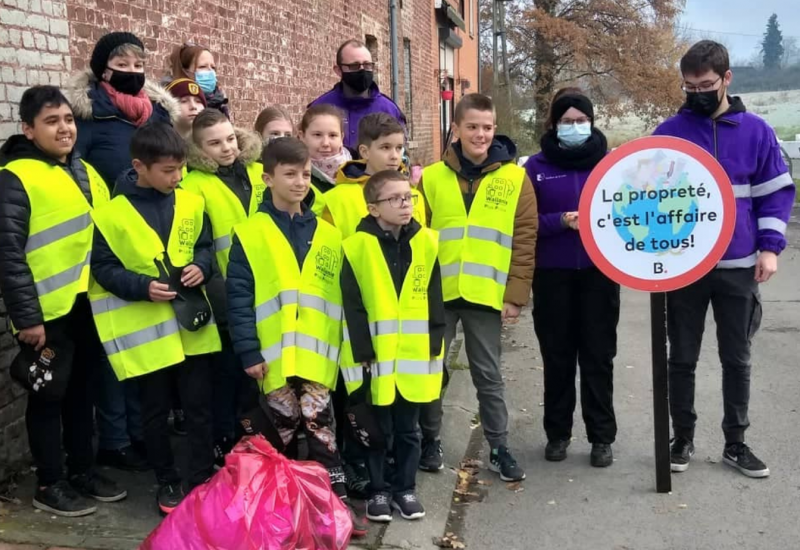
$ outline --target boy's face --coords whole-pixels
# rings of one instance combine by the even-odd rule
[[[483,161],[487,156],[495,134],[496,127],[493,112],[474,109],[467,109],[460,123],[453,123],[453,137],[461,143],[462,151],[471,161]]]
[[[273,200],[277,199],[281,202],[288,205],[299,205],[305,198],[309,191],[311,178],[311,162],[310,159],[304,164],[277,164],[272,174],[264,172],[263,177],[265,183],[272,190]]]
[[[398,133],[380,137],[368,146],[362,144],[358,147],[362,158],[366,161],[368,174],[374,174],[380,171],[387,170],[398,170],[400,167],[404,150],[404,135],[401,133]]]
[[[71,108],[66,103],[56,107],[46,104],[35,117],[32,126],[22,122],[22,133],[48,156],[58,160],[64,163],[74,147],[77,131]]]
[[[181,117],[191,125],[197,115],[205,109],[205,107],[200,99],[196,96],[188,95],[190,96],[185,96],[180,99],[180,103]]]
[[[413,210],[411,187],[408,181],[402,180],[397,180],[393,181],[388,181],[381,189],[376,202],[368,204],[368,209],[371,215],[375,217],[383,220],[388,224],[396,226],[402,226],[406,225],[411,221]]]
[[[133,159],[133,166],[138,176],[138,185],[147,188],[152,188],[166,195],[170,194],[175,190],[182,178],[182,168],[185,160],[166,157],[162,157],[148,167],[143,162],[138,159]]]
[[[198,136],[200,143],[198,144],[204,153],[215,162],[221,166],[231,166],[240,154],[238,142],[232,125],[229,121],[225,121],[210,127],[203,129]]]

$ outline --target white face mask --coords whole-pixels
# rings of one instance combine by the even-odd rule
[[[592,132],[591,123],[587,122],[586,123],[564,124],[559,124],[557,128],[557,137],[564,147],[571,148],[575,148],[581,146],[587,141]]]

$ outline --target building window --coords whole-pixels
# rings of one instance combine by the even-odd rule
[[[465,8],[465,0],[461,0],[459,0],[459,13],[463,20],[464,16],[465,17],[466,13]],[[467,0],[466,1],[468,1],[471,5],[471,0]]]
[[[376,62],[378,58],[378,41],[376,37],[372,35],[365,35],[365,42],[366,48],[369,50],[374,62]]]
[[[409,140],[413,139],[413,103],[412,82],[411,59],[411,43],[409,39],[403,39],[404,65],[404,113],[407,119],[408,137]]]

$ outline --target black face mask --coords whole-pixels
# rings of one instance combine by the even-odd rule
[[[719,95],[719,89],[705,92],[692,92],[686,93],[686,104],[689,109],[700,116],[710,117],[719,107],[722,101]]]
[[[112,73],[109,83],[114,89],[121,93],[129,95],[136,96],[143,89],[145,82],[145,74],[143,73],[120,71],[112,69],[109,69]]]
[[[342,82],[358,94],[362,93],[369,89],[373,83],[374,74],[373,71],[362,70],[354,72],[342,72]]]

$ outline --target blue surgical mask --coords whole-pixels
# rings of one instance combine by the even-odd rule
[[[217,76],[215,70],[201,70],[195,72],[195,81],[204,93],[213,93],[217,86]]]
[[[562,145],[567,148],[577,148],[584,144],[588,139],[592,132],[591,123],[587,122],[586,123],[564,124],[559,124],[557,128],[557,136]]]

